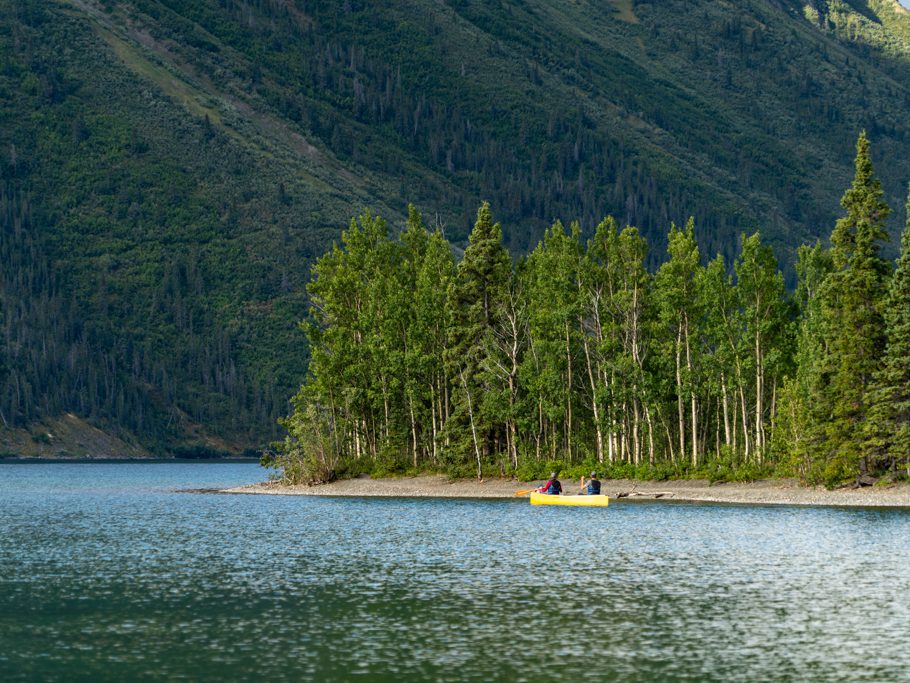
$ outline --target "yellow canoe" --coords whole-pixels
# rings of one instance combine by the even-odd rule
[[[530,495],[530,501],[532,505],[561,505],[584,506],[607,506],[609,502],[608,495],[551,495],[532,492]]]

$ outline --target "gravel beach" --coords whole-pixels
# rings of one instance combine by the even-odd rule
[[[656,482],[641,482],[626,480],[604,480],[601,491],[617,501],[658,499],[665,500],[752,504],[809,505],[864,507],[910,507],[910,484],[829,490],[818,487],[801,486],[795,480],[777,479],[745,483],[711,484],[707,481],[691,480]],[[241,487],[221,490],[222,493],[239,494],[341,496],[429,497],[452,498],[512,498],[516,491],[529,489],[544,482],[519,482],[514,480],[496,479],[479,482],[475,480],[450,480],[443,476],[425,476],[375,479],[365,477],[312,486],[284,486],[274,482],[267,482]],[[562,480],[565,493],[575,493],[578,482]]]

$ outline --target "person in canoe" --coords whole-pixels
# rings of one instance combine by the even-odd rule
[[[584,476],[581,477],[581,490],[588,495],[601,495],[601,483],[597,478],[596,472],[592,471],[586,485]]]
[[[547,482],[541,487],[536,490],[539,493],[551,495],[558,495],[562,492],[562,488],[561,484],[557,478],[556,472],[552,472]]]

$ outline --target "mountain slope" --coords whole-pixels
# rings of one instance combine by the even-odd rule
[[[489,198],[514,253],[527,251],[553,219],[580,219],[586,230],[608,212],[641,228],[652,244],[652,263],[660,260],[668,224],[694,214],[703,251],[733,253],[739,231],[760,229],[786,261],[798,244],[829,232],[851,172],[852,145],[860,128],[868,129],[891,206],[900,208],[910,171],[910,15],[893,0],[811,2],[674,0],[664,2],[436,1],[356,2],[201,0],[0,0],[0,326],[0,429],[23,428],[66,410],[155,451],[188,445],[230,451],[267,442],[306,366],[306,350],[294,324],[307,312],[303,287],[312,261],[363,206],[397,220],[410,200],[445,226],[450,239],[464,239],[480,198]]]

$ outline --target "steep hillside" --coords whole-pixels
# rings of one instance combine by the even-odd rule
[[[295,323],[307,313],[303,287],[310,265],[352,215],[366,207],[396,220],[411,200],[455,242],[464,238],[480,198],[489,198],[514,254],[530,249],[553,218],[580,219],[587,230],[606,213],[639,226],[652,243],[652,263],[660,258],[667,226],[694,214],[704,253],[734,253],[739,230],[760,228],[786,261],[795,245],[829,232],[851,172],[852,146],[861,127],[868,129],[891,206],[902,207],[910,165],[910,15],[895,0],[714,2],[707,0],[581,2],[461,0],[329,3],[310,0],[0,0],[0,429],[24,428],[67,411],[154,452],[189,444],[234,451],[268,442],[306,368],[306,350]]]

